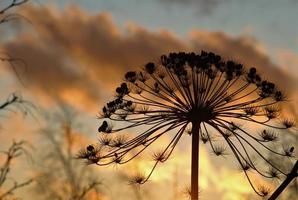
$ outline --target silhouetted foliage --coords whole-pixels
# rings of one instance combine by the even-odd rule
[[[3,161],[2,165],[0,167],[0,200],[4,200],[8,199],[15,198],[14,193],[17,189],[24,187],[28,185],[33,182],[33,179],[29,179],[25,181],[21,182],[18,182],[11,177],[9,176],[12,168],[12,162],[17,158],[23,155],[24,154],[29,155],[29,153],[25,147],[26,147],[26,143],[22,141],[20,142],[13,142],[11,146],[9,147],[7,151],[3,151],[1,152],[4,158]]]
[[[45,118],[47,123],[41,131],[43,144],[40,145],[45,149],[40,154],[40,164],[38,170],[38,176],[36,180],[37,183],[35,189],[37,195],[41,195],[42,199],[59,200],[69,199],[70,200],[82,200],[89,199],[91,193],[95,193],[98,200],[102,199],[101,190],[103,183],[98,180],[98,176],[91,171],[87,170],[85,165],[82,165],[75,159],[74,146],[79,145],[78,140],[74,139],[79,136],[76,132],[78,128],[78,123],[76,119],[76,114],[70,106],[63,105],[60,112],[57,114],[45,114]],[[92,146],[87,147],[88,151],[93,151]]]
[[[11,10],[12,10],[16,7],[18,7],[30,1],[28,0],[7,0],[5,1],[1,1],[0,4],[0,25],[2,25],[6,23],[7,22],[15,20],[22,18],[24,18],[25,17],[17,13],[12,12]],[[16,68],[19,64],[19,66],[24,66],[26,65],[22,59],[13,57],[13,56],[5,52],[0,52],[0,61],[5,62],[7,62],[11,67],[17,76],[20,78],[16,70]]]
[[[8,0],[6,4],[6,2],[2,2],[3,5],[2,6],[0,9],[0,16],[1,18],[0,23],[1,23],[11,20],[11,17],[9,16],[18,15],[14,13],[5,14],[14,7],[15,7],[19,6],[28,2],[30,0]]]
[[[253,190],[260,196],[265,196],[270,193],[265,186],[255,186],[251,179],[249,170],[267,178],[274,178],[274,176],[266,173],[267,168],[256,164],[257,159],[284,176],[288,174],[265,157],[269,151],[280,158],[293,157],[293,147],[281,151],[269,147],[269,144],[277,141],[279,136],[276,131],[287,130],[295,125],[291,119],[279,120],[281,109],[280,104],[286,101],[286,96],[275,84],[262,78],[254,67],[247,70],[242,65],[231,60],[223,60],[219,55],[202,51],[201,54],[189,53],[171,53],[167,56],[163,55],[157,63],[147,63],[141,71],[130,71],[125,74],[125,82],[115,89],[115,99],[109,102],[103,107],[99,118],[104,119],[98,130],[100,134],[100,141],[98,145],[92,147],[88,146],[86,150],[81,152],[78,157],[83,159],[87,159],[89,163],[104,166],[112,164],[125,164],[139,155],[162,136],[167,134],[172,137],[171,141],[166,145],[164,149],[153,154],[154,164],[150,173],[144,177],[137,177],[131,181],[137,184],[144,184],[148,180],[159,163],[163,163],[170,157],[179,141],[186,131],[192,137],[191,200],[198,199],[198,166],[199,137],[204,144],[209,144],[215,156],[226,156],[229,152],[234,155]],[[124,136],[120,133],[134,128],[139,128],[140,133],[134,137]],[[258,135],[257,129],[261,128]]]
[[[13,93],[9,95],[8,98],[1,103],[0,104],[0,111],[3,111],[0,113],[4,113],[6,111],[13,112],[16,110],[20,111],[22,114],[27,115],[28,113],[32,116],[33,116],[32,109],[35,109],[35,107],[32,103],[28,101],[23,99],[21,95],[16,93]]]
[[[1,158],[1,163],[3,157],[3,162],[0,168],[0,200],[17,199],[14,193],[20,188],[24,187],[32,183],[34,179],[29,179],[22,182],[18,182],[15,178],[11,177],[11,171],[13,167],[12,162],[24,154],[28,156],[29,154],[26,147],[27,143],[23,141],[19,142],[14,141],[7,151],[2,151]],[[6,100],[0,103],[0,108],[1,114],[5,111],[13,111],[13,108],[16,108],[24,114],[31,112],[30,108],[34,107],[31,103],[23,99],[20,94],[15,93],[11,93]],[[0,7],[0,25],[20,17],[20,14],[8,12],[13,8],[22,5],[30,0],[12,0],[6,2],[2,1]],[[1,52],[0,55],[0,61],[4,62],[8,62],[14,71],[16,72],[15,69],[16,64],[22,62],[20,59],[16,59],[5,53]]]
[[[1,2],[0,9],[0,25],[1,25],[6,22],[19,18],[22,15],[20,15],[16,13],[9,12],[15,7],[17,7],[24,4],[28,2],[30,0],[10,0],[5,2]],[[29,111],[30,111],[29,107],[33,107],[33,105],[29,102],[23,99],[20,94],[14,93],[10,95],[9,96],[4,102],[0,103],[0,110],[9,110],[12,106],[16,107],[20,110],[25,114]],[[0,61],[9,63],[13,70],[16,74],[18,76],[17,72],[16,71],[16,66],[19,64],[24,65],[24,63],[22,59],[16,58],[14,58],[10,55],[4,52],[0,52]]]

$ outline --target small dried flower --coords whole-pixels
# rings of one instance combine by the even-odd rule
[[[268,171],[267,172],[267,173],[270,177],[279,179],[281,174],[280,173],[279,171],[272,167],[269,167]]]
[[[294,149],[293,145],[292,147],[287,146],[289,147],[285,147],[283,148],[284,154],[285,156],[289,157],[293,157]]]
[[[201,141],[205,144],[209,141],[209,136],[208,138],[207,134],[201,133],[201,138],[200,136]]]
[[[256,115],[259,111],[260,110],[259,107],[246,107],[243,109],[244,111],[248,116],[252,116]]]
[[[214,150],[212,152],[217,156],[223,156],[227,155],[226,150],[227,150],[225,146],[221,145],[214,145],[212,150]]]
[[[264,129],[266,130],[264,130],[259,134],[264,142],[268,142],[275,141],[278,139],[277,135],[274,131],[268,130]]]
[[[260,195],[260,196],[265,197],[269,195],[271,191],[272,190],[268,187],[264,185],[262,185],[258,187],[258,191]]]
[[[100,145],[108,147],[111,146],[112,140],[112,138],[105,135],[103,135],[99,137],[99,143]]]
[[[154,161],[161,162],[165,162],[166,161],[168,157],[165,153],[164,150],[159,151],[155,152],[152,154],[152,156]]]
[[[282,121],[282,123],[284,126],[284,127],[288,129],[289,128],[293,128],[291,127],[295,126],[295,122],[293,120],[285,119]]]
[[[145,175],[141,173],[139,173],[135,174],[136,175],[130,177],[129,180],[129,184],[135,184],[140,185],[145,183],[146,181],[146,177]]]

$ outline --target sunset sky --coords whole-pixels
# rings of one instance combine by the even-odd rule
[[[263,76],[277,83],[281,89],[285,90],[290,100],[287,115],[297,119],[298,77],[298,0],[252,0],[248,1],[240,0],[73,0],[34,0],[12,11],[24,17],[0,27],[0,35],[1,51],[23,60],[25,64],[20,64],[15,68],[16,72],[6,63],[0,61],[0,101],[4,101],[10,93],[15,92],[34,104],[33,114],[25,117],[19,113],[1,113],[0,132],[0,151],[6,149],[13,140],[27,140],[36,148],[41,141],[39,130],[46,124],[42,113],[53,113],[59,110],[58,104],[62,102],[76,108],[79,118],[80,130],[77,148],[96,141],[99,122],[96,117],[102,106],[113,97],[115,87],[122,83],[125,72],[142,66],[149,61],[156,61],[160,55],[175,51],[213,51],[229,59],[234,59],[248,67],[255,66]],[[218,159],[210,155],[210,148],[200,147],[200,182],[203,200],[243,200],[253,192],[243,175],[238,171],[236,162],[232,156]],[[189,185],[190,167],[190,139],[185,136],[169,163],[159,166],[145,190],[150,192],[154,200],[160,192],[165,195],[164,200],[172,200],[175,187],[180,191]],[[120,168],[93,168],[96,173],[103,174],[106,169],[109,174],[123,170],[129,174],[137,167],[148,172],[150,163],[144,159]],[[123,199],[116,196],[121,194],[124,200],[130,199],[126,190],[129,186],[124,182],[109,180],[111,184],[110,192],[104,200]],[[18,161],[15,173],[24,178],[34,174],[30,169],[30,164],[24,169]],[[19,193],[31,200],[30,189],[24,189]],[[165,138],[162,142],[166,143],[169,138]]]

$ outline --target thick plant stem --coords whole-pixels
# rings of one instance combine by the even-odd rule
[[[198,200],[199,192],[199,129],[200,123],[192,123],[192,148],[191,167],[191,200]]]
[[[282,183],[275,191],[268,200],[274,200],[285,190],[289,183],[290,184],[296,177],[297,179],[298,174],[297,169],[298,171],[298,160],[297,160],[294,166],[291,171],[287,176],[286,178]]]

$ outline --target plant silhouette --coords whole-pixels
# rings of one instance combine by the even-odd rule
[[[141,71],[130,71],[125,74],[125,82],[115,89],[116,95],[114,100],[107,103],[102,109],[100,117],[103,121],[98,130],[101,134],[98,145],[90,145],[79,153],[78,158],[87,159],[89,163],[103,166],[115,163],[122,164],[129,162],[140,154],[165,134],[171,135],[171,140],[162,150],[153,154],[154,164],[150,173],[146,176],[137,176],[130,181],[139,184],[144,184],[148,180],[159,163],[164,163],[170,157],[182,136],[187,132],[191,137],[191,200],[198,200],[199,156],[199,139],[205,144],[209,144],[215,156],[225,156],[229,151],[234,155],[254,191],[261,196],[267,196],[270,192],[266,186],[260,187],[254,185],[249,171],[253,171],[266,178],[274,178],[278,174],[287,174],[265,157],[266,153],[270,152],[280,157],[293,157],[294,148],[290,146],[280,151],[271,148],[267,145],[278,140],[277,130],[285,130],[294,126],[294,121],[286,119],[284,120],[278,119],[281,109],[278,104],[286,101],[285,95],[281,92],[275,84],[262,78],[254,67],[247,70],[240,64],[230,60],[224,60],[218,55],[202,51],[201,54],[189,53],[171,53],[167,56],[163,55],[158,62],[146,64]],[[134,137],[130,138],[119,133],[139,127],[139,133]],[[268,168],[256,164],[256,159],[261,160]],[[256,128],[261,129],[256,133]]]
[[[25,181],[21,182],[16,181],[14,178],[10,177],[13,163],[19,157],[25,155],[29,157],[31,156],[29,152],[26,147],[29,144],[24,141],[17,142],[13,141],[13,142],[10,146],[6,151],[1,151],[0,158],[3,159],[0,166],[0,200],[17,199],[17,198],[14,193],[19,189],[25,187],[29,185],[33,182],[33,179],[29,179]],[[11,182],[13,179],[13,185]]]
[[[1,149],[0,154],[1,165],[0,166],[0,200],[17,199],[15,193],[20,189],[29,185],[33,182],[33,179],[31,178],[21,182],[17,180],[18,176],[12,177],[10,176],[14,173],[10,173],[14,167],[14,162],[20,158],[20,157],[25,155],[30,158],[31,157],[30,153],[27,148],[29,146],[27,142],[23,141],[18,141],[20,142],[13,141],[11,145],[5,150]],[[31,103],[23,99],[18,93],[13,93],[8,96],[6,100],[0,103],[0,113],[2,114],[8,111],[14,111],[13,107],[17,109],[24,114],[31,113],[30,108],[34,107]],[[0,11],[0,28],[2,28],[5,23],[12,20],[18,19],[21,15],[15,13],[9,12],[14,8],[22,5],[30,0],[10,0],[12,1],[1,2]],[[0,62],[5,62],[9,64],[16,73],[15,68],[18,63],[22,62],[21,59],[12,58],[11,56],[3,52],[0,52]]]
[[[93,170],[87,170],[85,165],[82,166],[77,163],[79,161],[74,159],[75,155],[74,154],[75,145],[78,145],[75,137],[78,131],[79,125],[77,122],[77,112],[70,106],[62,102],[59,102],[59,112],[52,114],[45,113],[44,117],[47,124],[40,131],[43,138],[43,143],[39,144],[45,149],[39,153],[40,160],[38,160],[39,164],[35,170],[40,174],[36,178],[37,183],[34,188],[35,194],[41,198],[47,200],[58,199],[81,200],[90,199],[92,194],[96,195],[98,200],[102,200],[103,196],[102,192],[103,184],[101,180],[94,180],[99,178],[98,176],[94,176]]]

